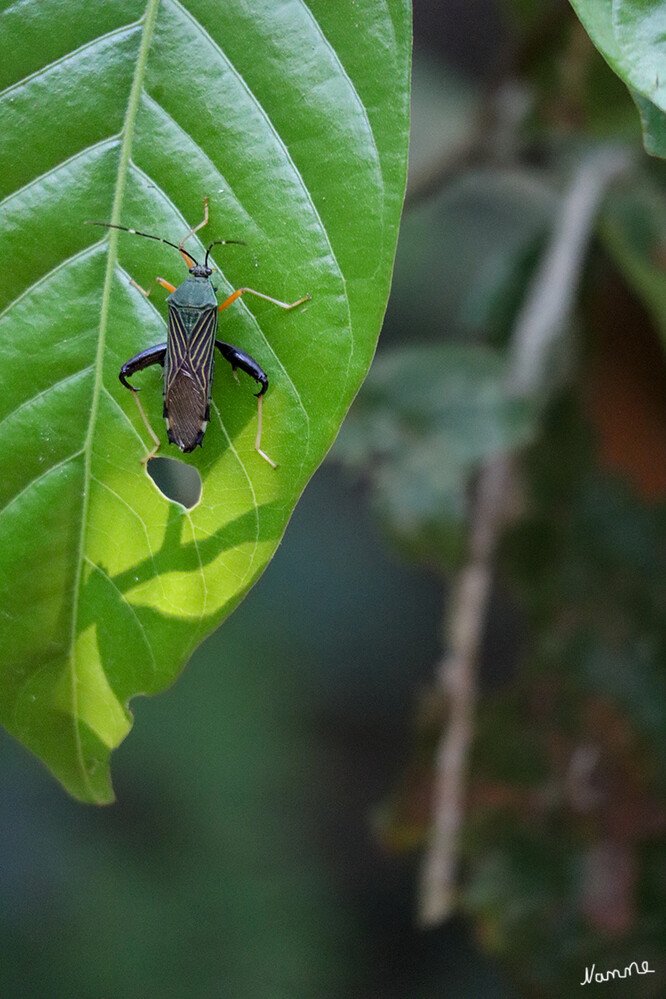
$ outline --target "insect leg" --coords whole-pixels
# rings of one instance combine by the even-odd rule
[[[186,259],[187,264],[187,255],[184,249],[185,242],[195,234],[199,230],[208,224],[209,217],[208,202],[208,196],[204,196],[204,218],[199,224],[192,228],[180,242],[178,248],[181,253]]]
[[[285,303],[262,293],[247,287],[243,287],[234,292],[223,302],[218,306],[218,311],[223,311],[237,299],[245,293],[251,294],[273,303],[286,310],[292,309],[306,301],[310,300],[310,295],[308,294],[304,297],[292,303]]]
[[[274,468],[279,467],[261,448],[263,405],[263,395],[268,387],[268,378],[265,372],[249,354],[223,341],[216,340],[215,345],[229,363],[234,371],[239,368],[254,378],[260,386],[260,391],[256,393],[258,409],[258,422],[257,435],[255,441],[255,450]]]
[[[156,277],[147,290],[143,289],[134,279],[130,279],[130,284],[138,290],[146,297],[149,297],[156,284],[159,284],[171,293],[175,292],[176,287],[161,277]]]
[[[164,365],[166,356],[167,344],[161,344],[145,349],[123,365],[119,374],[119,378],[122,384],[133,392],[139,411],[142,420],[153,440],[155,445],[151,451],[141,460],[145,464],[153,457],[161,445],[160,440],[152,428],[137,394],[140,389],[129,384],[126,379],[138,371],[144,368],[157,363]]]
[[[145,349],[125,363],[121,368],[119,374],[119,378],[122,384],[133,392],[138,392],[139,388],[129,384],[126,379],[134,374],[138,371],[157,363],[164,365],[167,347],[166,343],[158,345]]]
[[[146,464],[154,456],[161,446],[161,441],[154,431],[146,415],[138,395],[134,393],[133,397],[137,405],[142,420],[153,440],[155,446],[141,459],[141,463]]]
[[[219,340],[215,340],[215,345],[223,356],[230,364],[234,372],[238,368],[254,378],[257,383],[261,386],[260,391],[256,394],[258,398],[265,393],[268,387],[268,378],[266,374],[254,359],[248,353],[234,346]]]
[[[278,466],[277,463],[272,460],[260,447],[261,442],[262,430],[263,396],[260,393],[257,399],[258,405],[258,422],[257,433],[254,446],[259,455],[265,459],[275,470]]]

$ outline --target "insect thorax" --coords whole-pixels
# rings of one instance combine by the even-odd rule
[[[201,277],[190,276],[168,297],[167,301],[170,306],[183,311],[192,311],[200,316],[202,311],[218,307],[214,287],[209,279]]]
[[[183,326],[189,341],[192,331],[196,324],[201,318],[203,313],[211,310],[206,309],[186,307],[178,307],[178,315]]]

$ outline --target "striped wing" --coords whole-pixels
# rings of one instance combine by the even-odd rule
[[[165,368],[164,399],[164,414],[167,425],[169,439],[183,451],[190,451],[201,442],[209,417],[209,402],[212,384],[213,358],[217,325],[217,308],[212,308],[198,313],[189,332],[181,310],[169,307],[167,353]]]

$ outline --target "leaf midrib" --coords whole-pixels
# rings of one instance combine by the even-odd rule
[[[76,648],[81,585],[88,530],[88,515],[92,470],[92,456],[103,374],[103,363],[111,289],[117,260],[118,231],[111,228],[100,315],[99,333],[95,364],[95,374],[87,432],[83,450],[84,458],[83,491],[79,538],[74,576],[72,618],[68,658],[70,673],[72,718],[77,755],[82,778],[87,790],[94,800],[97,796],[88,776],[83,756],[78,719],[78,704]],[[117,224],[120,218],[137,116],[149,52],[160,0],[148,0],[142,19],[143,31],[123,125],[121,146],[110,222]]]

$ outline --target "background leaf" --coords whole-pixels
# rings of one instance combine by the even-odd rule
[[[666,116],[662,110],[641,94],[633,89],[631,92],[640,116],[645,149],[651,155],[663,158],[666,157]]]
[[[107,759],[131,726],[128,698],[168,687],[196,645],[231,611],[267,564],[305,483],[325,454],[368,366],[388,294],[406,167],[409,22],[406,2],[363,0],[350,11],[322,2],[223,4],[203,0],[124,2],[83,11],[79,5],[36,1],[3,10],[0,179],[0,242],[7,265],[0,278],[2,592],[0,716],[7,728],[38,754],[72,793],[85,800],[108,801],[112,796]],[[202,451],[183,459],[200,469],[203,499],[190,511],[163,498],[141,465],[147,436],[131,397],[116,380],[119,367],[132,353],[165,339],[164,306],[157,291],[149,303],[127,284],[130,275],[145,287],[159,274],[177,283],[185,274],[172,248],[84,226],[87,219],[115,220],[176,241],[201,219],[203,194],[210,196],[211,220],[203,239],[236,238],[248,243],[215,256],[221,293],[245,284],[287,301],[309,292],[313,302],[289,314],[265,302],[246,301],[225,313],[220,336],[253,354],[270,375],[263,446],[281,467],[274,472],[253,450],[257,411],[247,380],[237,387],[226,365],[218,364],[210,425]],[[153,427],[161,429],[161,379],[153,369],[141,375],[142,398]]]
[[[660,331],[663,342],[666,343],[666,289],[664,285],[664,248],[666,244],[666,215],[659,185],[646,174],[637,172],[631,183],[618,184],[608,198],[601,219],[600,233],[606,248],[629,286],[650,312],[656,328]]]
[[[466,499],[471,478],[485,460],[524,445],[536,429],[536,411],[526,402],[511,396],[507,384],[505,359],[501,352],[486,346],[448,343],[390,349],[379,356],[333,450],[347,466],[370,477],[377,508],[388,531],[410,557],[442,572],[457,565],[464,551],[468,518]]]
[[[664,113],[666,109],[666,76],[662,70],[666,53],[666,12],[662,5],[647,3],[643,0],[570,0],[595,45],[613,69],[631,89],[641,117],[646,151],[652,155],[664,156],[666,148],[664,137]]]

